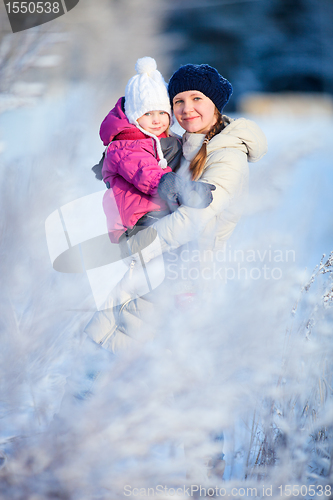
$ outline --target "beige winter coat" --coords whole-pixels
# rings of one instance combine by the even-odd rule
[[[225,128],[208,143],[206,166],[199,181],[211,183],[216,186],[211,204],[206,209],[198,209],[181,206],[172,214],[161,219],[152,226],[139,232],[128,241],[133,255],[143,250],[145,263],[147,263],[162,252],[178,247],[192,240],[198,240],[205,249],[218,249],[231,235],[241,215],[248,188],[248,161],[253,162],[257,161],[266,153],[267,147],[266,139],[260,128],[253,122],[243,118],[233,120],[223,115]],[[152,321],[154,309],[153,302],[155,295],[154,289],[150,294],[125,303],[115,311],[111,309],[96,312],[84,331],[97,343],[114,352],[127,348],[137,342],[142,342],[152,337],[146,322],[147,317]],[[183,138],[183,152],[185,162],[180,169],[184,171],[201,146],[204,136],[199,134],[190,134],[186,133]]]
[[[207,146],[207,160],[200,181],[207,182],[215,185],[216,189],[213,193],[213,201],[206,209],[199,209],[182,206],[172,214],[163,218],[153,225],[135,236],[129,241],[133,254],[139,249],[146,247],[146,241],[155,239],[153,233],[150,238],[147,233],[157,231],[163,253],[171,248],[176,248],[190,241],[198,239],[205,248],[218,249],[230,237],[242,213],[248,190],[249,171],[248,162],[255,162],[261,159],[267,151],[267,143],[265,135],[253,121],[244,118],[232,119],[223,115],[225,127],[221,132],[211,139]],[[189,163],[200,147],[204,136],[203,135],[198,145],[198,134],[191,134],[185,133],[183,140],[183,154]],[[150,249],[149,257],[145,253],[145,259],[151,259],[160,253],[160,247]]]

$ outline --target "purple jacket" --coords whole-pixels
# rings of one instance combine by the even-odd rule
[[[160,159],[157,154],[155,140],[141,132],[135,125],[129,123],[122,106],[123,98],[120,98],[115,106],[103,121],[100,130],[100,136],[105,146],[108,146],[103,165],[102,172],[104,182],[109,183],[110,187],[106,192],[103,199],[103,206],[107,219],[108,229],[111,241],[117,242],[122,233],[134,226],[139,219],[148,212],[166,210],[167,206],[157,193],[157,187],[162,176],[171,170],[170,166],[163,169],[158,164]],[[163,133],[159,138],[167,136]]]

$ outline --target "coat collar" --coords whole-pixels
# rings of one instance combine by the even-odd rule
[[[187,161],[192,161],[200,149],[202,145],[203,141],[205,137],[205,134],[191,133],[185,132],[182,139],[183,143],[183,155]]]

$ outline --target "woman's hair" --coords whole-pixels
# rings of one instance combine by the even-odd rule
[[[201,175],[204,169],[205,164],[207,157],[207,145],[210,140],[216,135],[221,132],[224,127],[222,115],[219,110],[215,107],[215,114],[217,118],[217,121],[206,135],[203,143],[199,151],[195,157],[191,162],[189,167],[190,173],[191,171],[192,180],[197,180]]]

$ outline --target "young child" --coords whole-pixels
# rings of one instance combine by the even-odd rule
[[[102,173],[103,179],[108,189],[104,196],[103,207],[107,217],[108,228],[111,241],[116,243],[121,235],[127,231],[133,231],[134,226],[148,225],[158,218],[170,213],[167,203],[158,196],[158,185],[163,175],[172,171],[164,157],[160,139],[167,139],[166,145],[171,152],[169,163],[180,158],[181,154],[181,140],[176,137],[169,137],[169,130],[171,115],[171,109],[165,81],[157,69],[155,60],[149,57],[145,57],[138,60],[135,67],[137,74],[130,79],[125,90],[125,97],[121,97],[102,123],[100,130],[100,137],[107,148],[103,164]]]
[[[109,235],[112,242],[117,243],[122,236],[129,236],[167,214],[181,203],[191,206],[206,207],[212,200],[211,190],[215,187],[199,186],[200,183],[195,183],[195,189],[201,188],[201,206],[195,205],[193,196],[181,196],[181,179],[171,172],[177,168],[182,152],[182,143],[178,137],[168,135],[171,118],[171,108],[166,84],[161,74],[157,69],[155,60],[149,56],[138,59],[135,67],[137,74],[130,79],[125,90],[125,97],[121,97],[102,123],[100,130],[100,136],[106,148],[102,171],[103,179],[109,190],[104,194],[103,206],[107,219]],[[187,188],[186,195],[190,192]]]
[[[171,120],[171,107],[165,81],[157,69],[155,60],[149,57],[138,59],[136,66],[137,74],[130,79],[126,87],[125,96],[121,98],[103,121],[100,130],[100,136],[106,148],[102,170],[102,177],[108,188],[103,199],[103,206],[107,219],[109,236],[112,243],[119,243],[122,257],[128,257],[127,238],[174,210],[181,204],[196,208],[205,208],[211,203],[214,186],[205,182],[188,181],[174,173],[182,155],[182,141],[177,137],[169,136],[169,127]],[[111,290],[105,302],[103,310],[96,313],[86,327],[85,332],[96,342],[111,350],[118,349],[117,334],[113,335],[119,323],[123,306],[130,301],[145,294],[154,286],[162,282],[165,275],[163,260],[155,259],[146,266],[140,254],[140,262],[132,260],[128,269],[119,283]],[[100,166],[93,169],[98,179]],[[107,332],[105,336],[100,336],[100,332]]]

